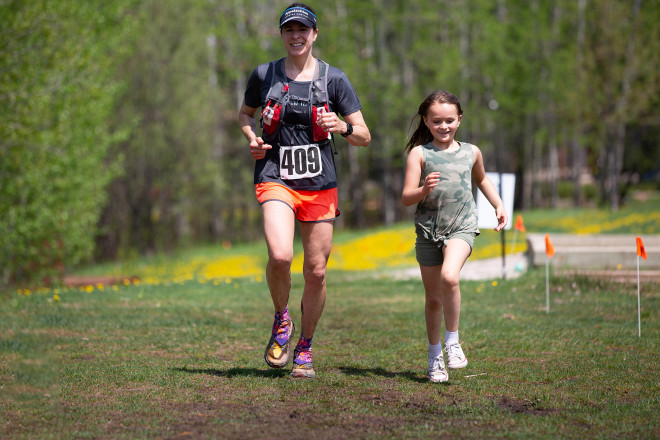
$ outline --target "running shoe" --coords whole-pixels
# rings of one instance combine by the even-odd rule
[[[291,374],[292,377],[301,378],[314,378],[315,374],[312,357],[312,351],[311,347],[302,349],[299,347],[294,348],[294,355],[293,368]]]
[[[280,320],[276,317],[273,325],[271,337],[265,351],[264,357],[267,364],[273,368],[282,368],[287,365],[290,359],[290,339],[295,330],[295,326],[291,320]]]
[[[448,358],[447,367],[449,369],[457,369],[464,368],[468,363],[465,355],[461,347],[460,343],[456,343],[445,347],[445,350],[447,354],[447,360]]]
[[[442,355],[438,356],[439,357],[429,359],[428,373],[428,377],[430,381],[435,383],[446,382],[448,381],[448,374],[445,368],[444,360]]]

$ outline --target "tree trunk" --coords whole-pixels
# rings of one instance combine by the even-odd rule
[[[471,80],[471,67],[472,69],[470,53],[470,32],[468,20],[464,19],[459,21],[459,45],[460,59],[463,64],[462,68],[460,70],[461,74],[460,83],[460,99],[465,102],[470,102],[471,98],[470,91],[472,87]],[[459,7],[461,7],[463,17],[469,17],[469,5],[465,2],[459,2]],[[468,133],[472,133],[471,127],[473,123],[469,123],[465,129]]]
[[[573,130],[571,142],[572,158],[572,174],[573,184],[572,203],[575,208],[582,206],[584,199],[581,184],[581,176],[586,163],[586,153],[581,141],[584,130],[581,106],[576,105],[577,112],[573,126]],[[576,51],[576,74],[578,86],[582,91],[584,86],[585,67],[584,66],[584,51],[586,26],[585,13],[587,4],[587,0],[578,0],[578,21]]]
[[[533,159],[534,155],[534,141],[533,116],[531,112],[526,115],[523,136],[523,152],[522,205],[522,210],[529,210],[533,208],[533,188],[537,185],[534,178],[535,174],[535,163]]]
[[[624,117],[627,110],[630,91],[630,85],[632,80],[636,74],[636,70],[633,64],[635,32],[636,28],[635,23],[640,11],[641,5],[641,0],[635,0],[629,25],[630,29],[625,56],[625,67],[621,85],[621,92],[615,108],[614,116],[615,124],[613,130],[612,152],[610,154],[609,168],[610,178],[610,206],[612,211],[617,211],[619,208],[621,195],[619,191],[620,176],[623,168],[623,159],[625,148],[625,138],[627,118]]]
[[[395,213],[394,201],[391,195],[392,181],[392,160],[391,156],[392,146],[392,138],[386,135],[379,138],[379,151],[377,155],[379,159],[380,169],[381,206],[383,223],[386,225],[390,225],[394,223]],[[379,20],[376,24],[376,52],[378,65],[378,69],[381,75],[388,75],[390,68],[390,50],[388,46],[386,37],[389,29],[387,20]],[[379,123],[381,127],[389,127],[388,119],[388,112],[383,111],[379,113]],[[391,84],[396,84],[396,78],[391,78]],[[384,104],[388,100],[380,100]]]
[[[551,207],[555,210],[558,206],[559,199],[558,190],[559,172],[558,151],[555,118],[552,116],[550,126],[549,141],[548,145],[549,149],[549,183],[550,189]]]
[[[557,208],[559,199],[558,192],[559,169],[558,156],[556,115],[554,96],[547,92],[543,91],[544,102],[543,106],[545,114],[543,118],[548,129],[549,188],[550,192],[550,204],[552,208]],[[559,26],[561,18],[561,9],[558,3],[554,5],[553,14],[551,27],[552,31],[552,38],[544,43],[544,66],[549,66],[559,41]],[[542,78],[541,85],[551,80],[550,76],[549,67],[544,67],[542,71]]]

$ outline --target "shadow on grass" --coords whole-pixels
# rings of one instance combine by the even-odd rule
[[[381,367],[375,368],[340,367],[339,370],[344,374],[352,376],[380,376],[388,378],[402,378],[419,383],[424,383],[428,381],[428,379],[419,375],[414,372],[410,371],[395,372],[386,370]]]
[[[210,368],[197,368],[179,367],[171,370],[192,374],[198,374],[229,378],[236,377],[282,378],[289,375],[290,369],[267,369],[245,368],[232,368],[225,370]],[[339,367],[339,371],[348,376],[381,376],[387,378],[403,378],[414,382],[423,383],[427,382],[427,378],[419,375],[412,371],[406,371],[396,372],[386,370],[380,367],[373,368]]]
[[[223,370],[211,368],[192,368],[183,367],[179,368],[175,368],[172,370],[192,374],[199,374],[230,378],[239,376],[246,377],[278,378],[288,376],[290,372],[289,370],[281,369],[280,370],[272,369],[264,370],[266,369],[246,368],[231,368],[227,370]]]

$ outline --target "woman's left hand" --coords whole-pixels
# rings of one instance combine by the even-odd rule
[[[334,112],[324,112],[318,115],[316,124],[323,128],[325,132],[342,134],[347,132],[347,128],[346,123],[339,119],[338,115]]]

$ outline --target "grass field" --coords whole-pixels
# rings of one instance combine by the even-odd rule
[[[164,278],[130,285],[6,292],[0,295],[0,439],[190,439],[243,438],[340,439],[504,438],[660,438],[660,376],[657,365],[660,354],[660,285],[642,284],[641,339],[637,332],[637,285],[552,277],[550,312],[545,312],[545,271],[536,269],[515,280],[462,283],[461,339],[470,363],[464,370],[451,371],[449,384],[429,384],[426,378],[426,342],[421,281],[390,279],[382,268],[357,270],[332,269],[329,275],[327,305],[314,340],[316,380],[290,379],[288,370],[269,370],[262,358],[272,322],[272,307],[265,282],[259,275],[204,277],[197,268],[189,279]],[[152,266],[189,267],[191,260],[217,261],[217,253],[206,247],[176,258],[136,261],[130,267],[145,274]],[[649,209],[628,232],[639,235],[657,233],[656,207],[642,206],[626,215]],[[291,307],[294,320],[298,323],[302,277],[294,272]],[[337,246],[369,239],[369,233],[338,235]],[[232,256],[258,254],[261,246],[235,247],[225,252]],[[596,229],[598,215],[573,212],[571,216]],[[564,216],[548,212],[537,219],[557,228]],[[525,215],[526,229],[540,230],[532,213]],[[88,269],[89,273],[127,269],[108,265]],[[485,248],[490,237],[480,237]],[[603,223],[620,221],[609,216]]]
[[[183,250],[173,255],[163,255],[83,268],[78,273],[89,275],[135,276],[139,278],[142,284],[157,285],[195,281],[202,283],[226,283],[237,277],[250,277],[257,282],[261,280],[267,257],[265,242],[235,246],[229,244],[197,247]],[[583,234],[630,234],[632,249],[636,245],[633,237],[660,234],[660,194],[653,193],[642,200],[633,200],[616,213],[605,210],[581,209],[539,210],[522,214],[527,232],[565,232]],[[361,231],[337,230],[333,242],[333,248],[329,262],[329,271],[365,272],[385,272],[397,268],[417,266],[414,251],[415,232],[411,221],[389,227]],[[501,256],[501,234],[482,228],[481,235],[477,238],[471,260],[477,260]],[[505,231],[507,254],[514,246],[516,252],[526,251],[526,233],[512,230]],[[295,273],[301,273],[302,263],[301,245],[297,243],[297,253],[291,270]],[[514,224],[518,213],[514,213],[509,223]],[[86,289],[96,289],[92,284]]]

